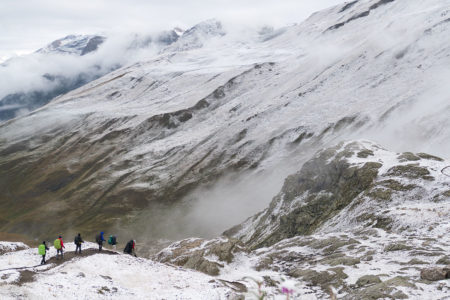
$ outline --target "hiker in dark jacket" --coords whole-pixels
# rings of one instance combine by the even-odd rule
[[[45,259],[46,255],[46,251],[50,249],[47,246],[45,241],[43,241],[43,242],[40,246],[39,244],[38,250],[40,255],[42,255],[42,259],[40,264],[43,265],[46,263]]]
[[[81,244],[84,242],[81,237],[80,233],[77,233],[79,234],[75,237],[74,242],[74,243],[76,246],[75,255],[77,252],[77,250],[79,250],[79,254],[81,254]]]
[[[99,247],[99,253],[102,249],[103,243],[105,240],[103,234],[104,236],[104,232],[100,232],[100,234],[96,236],[96,242],[98,243]]]
[[[135,252],[135,240],[130,240],[126,245],[124,249],[124,253],[132,255],[134,255],[136,258],[137,256]]]

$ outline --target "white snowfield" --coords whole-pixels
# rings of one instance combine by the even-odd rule
[[[9,247],[12,251],[0,256],[0,299],[48,299],[52,298],[77,299],[198,299],[210,300],[215,299],[234,299],[235,292],[230,288],[226,287],[214,278],[199,272],[159,263],[146,259],[118,253],[117,255],[99,254],[81,258],[75,258],[57,266],[50,263],[39,267],[41,257],[35,247],[19,251],[13,251],[17,246],[22,246],[23,244],[0,242],[0,247],[4,248]],[[36,273],[34,280],[20,286],[16,283],[20,278],[19,271],[28,270]],[[47,259],[56,255],[55,247],[50,247]],[[95,243],[84,243],[83,248],[99,248]],[[65,251],[74,251],[75,247],[73,243],[67,243]],[[14,269],[26,267],[26,269]]]

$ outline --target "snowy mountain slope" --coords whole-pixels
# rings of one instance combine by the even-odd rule
[[[236,178],[226,193],[232,196],[246,178],[268,175],[270,185],[252,184],[247,190],[249,196],[234,199],[216,198],[238,207],[251,206],[231,215],[214,227],[202,223],[202,215],[193,215],[203,234],[211,236],[265,207],[280,188],[281,178],[297,169],[317,149],[350,137],[372,138],[397,151],[429,152],[447,158],[449,151],[449,111],[446,67],[449,63],[448,24],[449,2],[444,0],[418,1],[359,1],[350,7],[338,6],[315,14],[303,23],[289,28],[269,40],[220,34],[209,41],[178,51],[169,49],[149,59],[112,72],[101,78],[55,99],[48,105],[28,115],[0,125],[0,177],[1,201],[0,230],[34,235],[76,227],[93,233],[98,227],[137,232],[151,238],[185,236],[192,220],[168,213],[181,201],[185,212],[191,208],[192,199],[186,196],[197,188],[213,184],[226,175]],[[258,202],[246,202],[256,190],[264,190]],[[218,218],[224,212],[211,209],[206,215]],[[270,171],[279,169],[276,178],[270,176]],[[207,197],[200,192],[192,197]]]
[[[272,296],[279,295],[281,288],[288,283],[295,299],[328,299],[331,288],[339,299],[446,299],[450,292],[447,281],[428,280],[421,275],[421,271],[428,268],[441,268],[450,263],[447,253],[449,249],[450,180],[443,170],[449,166],[450,162],[424,153],[394,153],[368,141],[341,143],[337,146],[321,151],[303,165],[300,171],[287,178],[281,191],[272,201],[267,209],[226,232],[229,238],[223,236],[212,240],[188,239],[174,243],[154,256],[155,260],[174,264],[245,284],[251,289],[252,281],[247,277],[259,279],[262,288]]]
[[[70,35],[54,41],[50,44],[29,55],[13,58],[0,65],[0,77],[3,81],[0,85],[0,121],[4,121],[29,112],[46,104],[55,97],[66,93],[102,76],[115,69],[140,59],[129,59],[129,57],[140,56],[141,52],[155,53],[177,41],[183,31],[178,29],[151,34],[135,34],[125,38],[113,36],[108,38],[98,35]],[[91,54],[85,58],[85,54]]]

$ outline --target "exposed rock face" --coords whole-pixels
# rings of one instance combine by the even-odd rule
[[[302,234],[308,234],[313,232],[321,226],[324,222],[332,217],[353,201],[356,196],[368,189],[376,177],[381,164],[376,162],[368,162],[359,167],[351,166],[344,157],[350,157],[354,154],[350,150],[353,145],[348,145],[346,149],[340,152],[335,149],[329,149],[320,153],[302,167],[300,172],[287,178],[280,194],[274,198],[268,210],[254,219],[257,219],[256,232],[250,237],[245,238],[252,247],[257,247],[271,245],[283,239]],[[235,229],[225,232],[225,234],[232,234]],[[269,224],[270,230],[265,229],[265,224]],[[279,213],[288,210],[287,214]]]
[[[319,152],[313,159],[304,164],[300,172],[287,178],[281,191],[273,200],[268,209],[243,223],[225,232],[226,235],[240,237],[251,249],[271,245],[286,238],[313,233],[319,230],[332,231],[337,227],[350,226],[358,226],[380,228],[390,231],[403,231],[409,228],[410,224],[402,224],[403,218],[395,211],[394,206],[405,204],[398,199],[410,199],[414,205],[421,204],[413,200],[423,198],[426,190],[432,193],[425,196],[432,202],[448,201],[448,197],[443,196],[439,191],[445,190],[449,183],[440,171],[446,164],[435,159],[423,160],[412,153],[399,155],[389,152],[374,144],[366,142],[342,143],[336,147]],[[386,246],[385,251],[410,250],[409,246],[400,243]],[[415,164],[409,163],[414,156]]]
[[[186,239],[173,244],[156,255],[154,259],[161,262],[166,262],[187,268],[194,269],[210,275],[219,275],[220,271],[220,267],[224,267],[224,263],[231,263],[236,253],[247,251],[239,240],[230,238],[219,238],[209,241],[202,239]]]
[[[407,250],[411,250],[412,247],[401,243],[394,243],[386,246],[384,250],[387,251],[394,251]]]
[[[356,285],[360,287],[363,286],[377,284],[382,282],[380,278],[378,276],[374,275],[365,275],[361,277],[356,281]]]
[[[342,298],[347,300],[358,299],[386,299],[384,298],[393,299],[408,299],[409,297],[403,292],[399,289],[396,288],[401,287],[415,288],[414,284],[411,284],[408,279],[404,277],[399,276],[389,280],[372,285],[363,289],[350,294]]]

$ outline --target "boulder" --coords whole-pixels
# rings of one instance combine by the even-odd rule
[[[434,267],[430,267],[432,268],[428,268],[422,269],[420,274],[421,278],[422,279],[430,281],[436,281],[445,279],[450,277],[450,268],[448,267],[444,268]]]
[[[429,170],[427,168],[418,166],[418,165],[413,164],[410,164],[406,165],[398,165],[393,167],[389,169],[387,175],[403,177],[411,179],[415,179],[434,180],[434,179],[430,174]]]
[[[406,263],[403,264],[410,265],[426,264],[430,264],[429,263],[416,258],[414,258],[412,259]]]
[[[200,253],[198,253],[188,258],[187,262],[182,266],[186,268],[194,269],[212,276],[216,276],[219,275],[220,271],[219,267],[223,267],[223,265],[221,265],[215,262],[210,261],[204,258],[203,257]]]
[[[321,261],[321,263],[330,265],[331,266],[343,265],[350,266],[356,265],[360,263],[360,259],[347,256],[342,256],[344,257],[330,258],[325,258],[325,259]]]
[[[401,162],[412,161],[416,161],[420,160],[420,157],[419,157],[414,154],[410,152],[405,152],[398,156],[398,158],[400,161]]]
[[[415,288],[416,286],[408,281],[409,280],[405,277],[398,276],[391,279],[382,282],[367,286],[362,286],[362,289],[353,292],[343,298],[347,300],[362,299],[406,299],[409,297],[396,287],[404,287]]]
[[[411,250],[412,248],[412,247],[402,243],[390,243],[392,244],[388,244],[383,250],[387,252],[394,251]]]
[[[197,239],[191,238],[193,239],[186,239],[175,243],[164,249],[157,254],[154,259],[160,262],[166,263],[170,263],[187,268],[194,269],[209,275],[215,276],[220,273],[220,268],[224,267],[224,263],[230,263],[233,259],[235,253],[239,252],[246,251],[241,241],[233,238],[218,238],[211,240]]]
[[[374,275],[365,275],[361,277],[356,281],[356,285],[359,287],[375,284],[381,283],[382,282],[380,278],[378,276]]]

